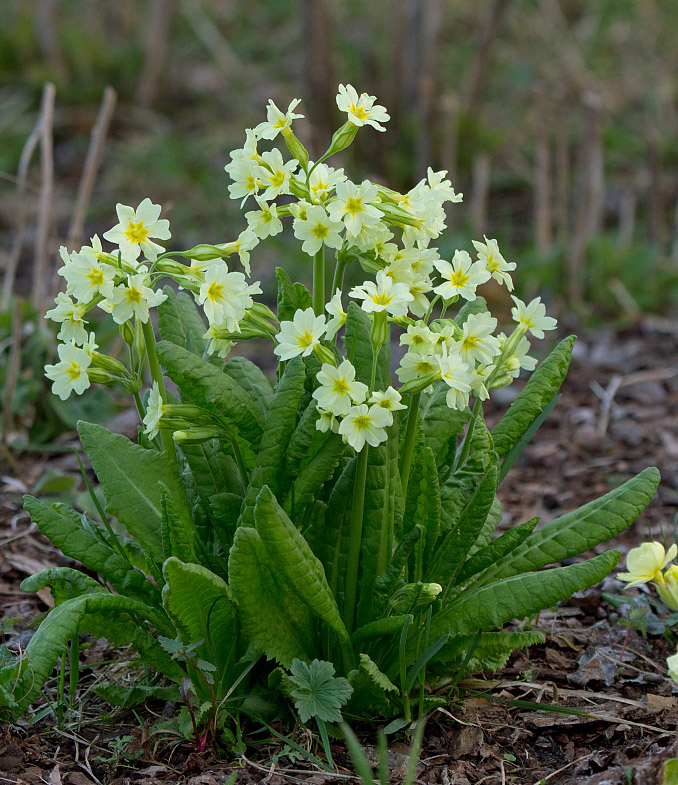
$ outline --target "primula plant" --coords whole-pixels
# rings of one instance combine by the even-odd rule
[[[358,184],[325,162],[349,146],[361,127],[382,132],[389,115],[372,97],[340,84],[337,105],[348,116],[323,156],[314,163],[292,129],[297,99],[283,112],[269,101],[266,120],[246,133],[245,147],[231,152],[229,193],[244,208],[247,227],[234,241],[166,252],[156,241],[171,238],[160,208],[145,198],[136,209],[117,205],[119,223],[103,236],[113,247],[105,250],[98,238],[75,254],[62,251],[67,288],[47,316],[60,324],[59,361],[45,369],[60,397],[83,393],[93,384],[122,384],[134,398],[143,425],[136,443],[96,425],[79,423],[80,438],[106,498],[97,521],[67,507],[28,498],[25,505],[40,529],[66,554],[101,576],[99,582],[72,567],[46,570],[23,583],[27,591],[50,586],[56,602],[21,657],[2,672],[2,701],[14,715],[25,711],[80,630],[132,645],[147,670],[134,686],[99,686],[111,701],[131,703],[155,694],[182,696],[194,728],[216,726],[230,712],[260,713],[286,700],[327,739],[327,724],[362,717],[386,717],[402,728],[444,698],[463,672],[502,667],[513,650],[543,640],[540,631],[501,629],[600,581],[617,564],[616,550],[564,567],[543,568],[586,551],[626,529],[652,498],[660,476],[650,468],[614,491],[539,528],[533,518],[494,537],[502,512],[496,489],[552,407],[567,370],[574,338],[565,338],[537,368],[529,343],[557,325],[538,298],[527,304],[513,296],[513,327],[503,334],[477,289],[492,279],[512,292],[515,263],[506,261],[492,238],[443,260],[434,244],[445,228],[445,205],[461,201],[443,172],[432,171],[406,194],[365,180]],[[260,283],[250,281],[250,257],[261,241],[291,230],[308,265],[312,291],[279,268],[276,313],[260,300]],[[86,319],[95,307],[111,314],[130,350],[127,364],[99,353]],[[533,372],[500,423],[488,431],[481,404],[523,371]],[[268,340],[279,365],[273,380],[233,348],[252,338]],[[347,291],[343,276],[348,265],[364,270],[365,281]],[[157,344],[150,313],[156,308],[161,341]],[[162,367],[179,395],[168,392]],[[153,382],[145,390],[146,364]]]

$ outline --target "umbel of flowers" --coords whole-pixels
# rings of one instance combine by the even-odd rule
[[[65,400],[71,393],[81,394],[93,383],[122,383],[136,398],[149,438],[170,429],[176,441],[206,436],[179,406],[168,404],[154,354],[150,312],[167,298],[158,283],[168,277],[193,294],[208,321],[208,352],[225,359],[237,341],[257,337],[270,338],[280,363],[313,353],[321,362],[314,393],[319,413],[316,428],[337,431],[356,452],[385,441],[395,413],[406,408],[402,396],[411,395],[410,419],[415,418],[420,395],[441,379],[448,387],[447,405],[454,409],[466,409],[472,396],[478,402],[537,363],[529,355],[528,334],[538,338],[557,326],[538,298],[527,304],[514,297],[515,330],[508,336],[497,332],[497,320],[484,308],[468,316],[461,326],[446,314],[453,303],[475,301],[477,288],[492,278],[512,291],[511,273],[517,265],[504,259],[495,240],[474,241],[475,259],[466,250],[457,250],[449,261],[441,258],[433,243],[445,228],[445,203],[462,201],[442,172],[432,172],[406,194],[367,181],[353,183],[344,172],[323,162],[349,145],[360,127],[369,126],[382,132],[389,115],[370,95],[359,95],[351,85],[340,85],[336,103],[348,121],[335,133],[329,150],[314,164],[292,130],[298,98],[283,112],[270,100],[266,120],[247,132],[245,146],[231,152],[229,194],[245,208],[247,227],[234,241],[216,246],[199,246],[187,252],[166,252],[156,241],[170,239],[169,221],[160,218],[161,208],[145,198],[136,209],[117,204],[118,223],[103,236],[115,247],[105,251],[98,237],[75,253],[61,249],[66,290],[46,316],[60,324],[59,363],[45,367],[55,393]],[[313,267],[313,304],[280,323],[266,306],[253,300],[261,291],[259,282],[249,282],[250,254],[260,241],[283,232],[287,223]],[[371,319],[371,340],[375,361],[370,385],[356,380],[355,367],[336,350],[337,333],[345,322],[347,304],[353,299]],[[111,314],[130,347],[130,366],[98,353],[94,334],[88,331],[87,315],[95,306]],[[396,372],[400,385],[377,389],[375,375],[379,349],[390,337],[391,325],[397,326],[405,353]],[[346,293],[343,288],[344,267],[356,259],[371,277]],[[145,409],[139,395],[143,382],[143,359],[147,351],[154,386]],[[325,279],[327,251],[335,256],[329,299]],[[266,150],[262,146],[282,139],[287,147],[287,161],[279,146]],[[436,305],[440,307],[440,317],[432,319]],[[234,271],[232,259],[244,269]]]

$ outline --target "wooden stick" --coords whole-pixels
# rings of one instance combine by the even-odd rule
[[[102,157],[108,131],[117,100],[117,93],[113,87],[107,86],[104,91],[102,101],[94,124],[91,133],[89,146],[78,189],[75,207],[70,224],[67,237],[67,245],[70,251],[82,244],[85,220]]]
[[[546,254],[550,250],[551,242],[551,154],[549,134],[544,119],[547,112],[547,102],[545,90],[540,86],[535,96],[536,118],[536,132],[535,155],[533,171],[533,209],[535,240],[537,249],[540,254]]]
[[[565,247],[567,243],[569,234],[569,208],[570,186],[570,153],[569,149],[568,124],[566,118],[562,116],[558,126],[555,147],[555,218],[558,241],[561,247]]]
[[[53,142],[53,119],[55,95],[56,91],[54,84],[47,82],[43,88],[41,138],[40,142],[41,154],[41,189],[39,201],[35,258],[31,291],[31,304],[38,309],[42,307],[45,296],[47,271],[49,259],[49,235],[51,220],[54,180]]]
[[[144,46],[144,59],[137,91],[138,101],[141,105],[150,107],[157,97],[161,76],[165,67],[168,44],[174,7],[174,0],[152,0],[148,14],[148,23],[145,27]]]
[[[628,249],[632,244],[635,227],[637,200],[635,192],[630,186],[623,189],[620,196],[619,213],[618,244],[621,249]]]

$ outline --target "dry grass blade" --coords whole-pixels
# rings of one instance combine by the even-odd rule
[[[107,86],[104,91],[102,101],[94,124],[91,133],[90,142],[76,199],[76,203],[69,228],[67,239],[67,245],[70,251],[82,243],[84,232],[84,225],[87,209],[89,205],[103,153],[106,139],[117,100],[117,93],[113,87]]]

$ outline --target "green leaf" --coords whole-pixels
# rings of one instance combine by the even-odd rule
[[[342,722],[341,708],[348,702],[353,690],[346,678],[334,676],[335,670],[331,663],[315,659],[309,664],[295,658],[291,663],[289,680],[296,686],[291,693],[301,720],[304,724],[312,718],[326,722]]]
[[[469,315],[481,313],[488,311],[487,301],[481,296],[477,296],[474,300],[465,302],[453,320],[462,328]]]
[[[82,516],[68,506],[57,503],[51,506],[33,497],[24,496],[24,505],[41,533],[49,539],[65,555],[82,563],[88,568],[101,574],[113,587],[119,593],[136,598],[155,607],[160,607],[160,592],[142,572],[133,567],[110,546],[94,535],[91,531],[84,528],[81,522]],[[89,521],[89,527],[95,527],[93,523]]]
[[[271,381],[255,363],[242,356],[233,356],[223,365],[223,372],[232,378],[249,396],[258,409],[262,418],[266,418],[273,395],[273,385]]]
[[[372,608],[374,600],[373,591],[375,581],[387,568],[393,552],[398,514],[402,515],[402,510],[398,510],[398,504],[402,502],[402,491],[398,461],[398,433],[397,422],[388,429],[388,441],[376,447],[369,448],[364,504],[363,523],[360,563],[361,568],[357,619],[357,626],[362,626],[373,618]]]
[[[541,412],[530,424],[517,442],[513,446],[506,455],[502,463],[499,478],[500,485],[524,449],[549,415],[562,396],[559,394],[554,396]]]
[[[192,525],[184,487],[174,463],[170,461],[165,453],[141,448],[122,435],[115,434],[100,426],[80,421],[78,429],[82,443],[104,492],[107,511],[116,517],[138,541],[153,561],[160,564],[164,560],[161,532],[162,510],[162,493],[160,483],[164,482],[172,496],[177,512],[187,527]]]
[[[443,587],[443,600],[451,587],[455,585],[456,578],[471,548],[476,541],[490,512],[495,497],[498,479],[498,467],[494,464],[480,480],[462,512],[457,522],[437,546],[435,556],[426,573],[426,580],[438,583]]]
[[[162,341],[156,347],[159,359],[165,366],[168,376],[177,384],[182,396],[182,400],[186,398],[203,408],[224,424],[234,426],[243,438],[251,444],[256,444],[261,436],[263,422],[263,418],[258,407],[247,392],[227,374],[184,349],[168,342]]]
[[[308,504],[314,500],[320,493],[325,483],[331,479],[345,449],[341,437],[337,434],[328,432],[327,437],[320,448],[304,467],[294,482],[290,491],[285,500],[285,509],[296,521],[303,512]]]
[[[367,314],[354,302],[350,302],[348,306],[344,338],[344,346],[346,355],[356,369],[356,380],[370,385],[373,357],[372,346],[370,341],[371,327],[371,321]],[[376,389],[385,390],[390,384],[390,340],[386,339],[382,347],[377,360]]]
[[[323,545],[320,555],[331,590],[341,608],[343,601],[348,555],[349,537],[353,503],[353,491],[357,459],[354,457],[347,461],[343,471],[334,485],[329,497],[326,518],[326,528]]]
[[[269,488],[264,486],[258,496],[254,513],[257,532],[260,536],[271,561],[299,596],[301,602],[330,627],[342,640],[347,641],[349,636],[342,620],[334,597],[328,584],[322,564],[312,552],[307,542],[282,509]]]
[[[298,310],[304,310],[312,306],[312,299],[310,293],[303,284],[299,283],[292,284],[288,274],[283,268],[277,267],[275,272],[278,283],[277,306],[277,316],[280,321],[288,321],[293,319],[294,313]]]
[[[46,587],[50,588],[56,607],[67,600],[81,595],[107,591],[102,585],[81,571],[65,567],[54,567],[45,569],[25,579],[21,584],[21,591],[28,592],[37,592]]]
[[[191,518],[180,515],[173,497],[164,482],[160,482],[161,498],[161,529],[163,545],[163,550],[165,558],[179,555],[191,561],[195,561],[195,553],[193,547],[193,536],[195,532],[195,527]]]
[[[419,523],[404,534],[399,543],[388,566],[374,582],[374,598],[373,611],[375,615],[383,612],[388,601],[402,578],[404,569],[411,554],[425,535],[423,524]]]
[[[472,577],[499,561],[502,557],[515,549],[532,533],[540,519],[536,517],[509,530],[475,553],[465,561],[455,581],[455,585],[464,583]]]
[[[645,508],[654,496],[660,480],[659,471],[655,468],[648,468],[613,491],[575,510],[548,523],[528,536],[522,544],[478,576],[483,584],[530,570],[534,570],[573,557],[615,537],[629,526]]]
[[[201,566],[184,562],[172,556],[163,565],[163,576],[166,582],[162,592],[164,607],[172,620],[184,644],[193,644],[204,641],[197,649],[198,656],[216,666],[215,691],[220,699],[236,675],[234,667],[239,658],[238,649],[238,625],[235,608],[228,585],[218,576]]]
[[[258,465],[262,468],[261,483],[269,486],[276,496],[283,489],[286,475],[284,467],[284,457],[287,447],[296,427],[298,403],[304,393],[305,367],[302,358],[297,357],[287,363],[282,377],[276,388],[272,398],[258,457]]]
[[[389,637],[399,635],[408,619],[412,620],[414,618],[409,614],[403,614],[405,615],[391,616],[373,621],[357,629],[351,636],[351,643],[356,644],[382,637]]]
[[[370,678],[372,682],[382,690],[386,692],[398,692],[398,687],[381,671],[373,660],[366,654],[359,654],[360,668],[365,671]]]
[[[470,660],[466,666],[465,673],[474,672],[487,668],[493,670],[504,666],[513,652],[517,649],[543,643],[545,639],[543,633],[535,631],[520,631],[514,632],[495,631],[481,633],[476,640],[476,635],[461,635],[450,639],[448,643],[436,657],[436,662],[448,664],[443,672],[448,674],[450,662],[461,666],[465,659],[469,648],[475,640],[476,644]]]
[[[430,636],[434,639],[446,634],[455,635],[467,635],[502,627],[506,623],[514,619],[521,619],[570,597],[576,592],[591,587],[603,579],[615,566],[619,558],[619,551],[609,551],[587,561],[540,572],[523,573],[479,588],[458,596],[440,612],[434,615],[431,621]]]
[[[501,458],[505,456],[549,404],[557,393],[567,373],[576,336],[570,336],[559,343],[556,347],[531,375],[527,383],[502,419],[492,430],[494,448]]]
[[[446,398],[448,387],[444,382],[438,382],[434,393],[425,400],[420,408],[420,414],[424,435],[425,445],[431,449],[436,459],[436,463],[439,468],[452,459],[456,450],[456,438],[463,430],[470,417],[470,410],[454,410],[447,407]]]
[[[426,447],[416,458],[410,477],[404,519],[406,526],[421,526],[425,535],[416,546],[414,576],[415,580],[421,580],[424,573],[424,566],[431,563],[439,534],[441,511],[440,489],[434,454],[430,447]]]
[[[148,685],[140,684],[128,686],[121,684],[105,683],[94,686],[93,690],[97,695],[113,705],[125,708],[141,704],[150,699],[169,701],[176,703],[182,701],[178,685],[165,686],[161,685]]]
[[[163,291],[167,298],[158,308],[158,326],[163,341],[168,341],[202,357],[206,346],[206,341],[202,338],[208,328],[192,297],[186,292],[176,292],[169,286],[164,286]]]
[[[86,616],[110,609],[138,614],[155,622],[162,628],[164,624],[162,618],[145,604],[131,598],[103,592],[85,595],[66,601],[51,611],[40,625],[28,644],[22,664],[22,674],[13,695],[19,709],[23,711],[35,700],[60,657],[68,653],[68,641],[76,637]],[[127,625],[134,627],[134,623],[131,618]]]
[[[238,612],[244,635],[258,651],[288,667],[296,656],[311,661],[319,647],[312,613],[306,604],[300,602],[298,596],[276,569],[258,532],[253,528],[242,526],[237,529],[229,558],[229,576],[231,589],[238,606]]]

